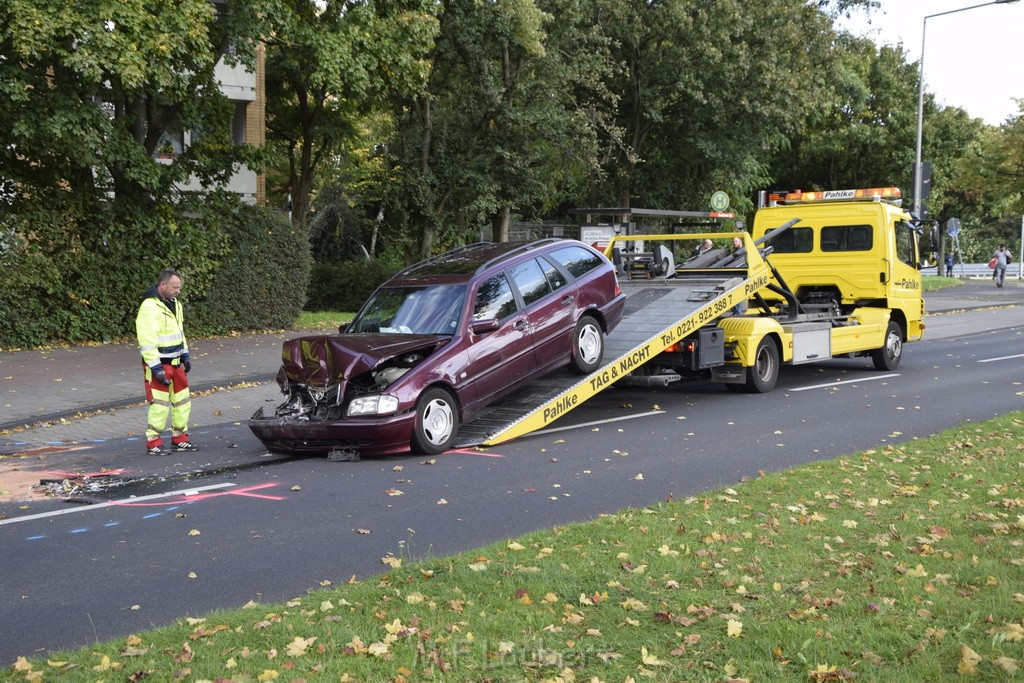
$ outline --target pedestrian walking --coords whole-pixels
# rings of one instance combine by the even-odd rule
[[[953,271],[955,263],[953,254],[952,250],[946,254],[944,263],[945,261],[946,277],[954,277],[954,273]]]
[[[182,287],[183,277],[172,268],[165,268],[159,274],[156,284],[147,289],[136,318],[136,332],[144,370],[146,400],[149,405],[146,433],[146,446],[148,455],[166,455],[174,451],[197,451],[198,447],[189,440],[188,425],[191,407],[189,386],[187,376],[191,369],[191,360],[183,327],[183,304],[176,299]],[[169,413],[171,421],[171,451],[163,449],[162,434],[166,426]]]
[[[1011,257],[1009,252],[1006,248],[1004,244],[1000,244],[997,250],[993,252],[992,259],[994,263],[993,278],[997,287],[999,288],[1003,287],[1006,269],[1011,261]]]

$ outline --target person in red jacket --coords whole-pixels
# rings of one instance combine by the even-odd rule
[[[172,268],[165,268],[160,272],[156,283],[146,291],[136,318],[136,333],[144,368],[146,399],[149,404],[146,433],[147,453],[151,455],[166,455],[172,452],[197,451],[198,447],[189,440],[188,427],[191,405],[187,374],[191,369],[191,360],[183,329],[183,304],[176,299],[182,287],[183,277]],[[163,448],[162,436],[169,413],[171,420],[171,452]]]

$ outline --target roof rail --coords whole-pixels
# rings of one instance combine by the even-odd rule
[[[554,243],[564,241],[563,238],[552,237],[538,240],[523,245],[517,248],[491,259],[483,264],[477,269],[477,273],[493,265],[501,262],[521,253],[533,250],[545,244]]]
[[[476,242],[468,245],[457,247],[422,261],[417,262],[401,270],[392,277],[398,277],[407,275],[424,266],[432,264],[438,261],[463,252],[469,250],[492,244],[489,242]]]

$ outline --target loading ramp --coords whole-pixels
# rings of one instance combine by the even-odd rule
[[[592,373],[583,377],[565,370],[550,374],[530,384],[487,408],[459,429],[455,447],[495,445],[543,428],[622,379],[635,369],[700,328],[731,312],[733,307],[744,302],[771,283],[771,270],[747,233],[713,233],[709,234],[660,235],[614,238],[605,253],[611,254],[618,243],[640,240],[666,242],[739,236],[744,240],[746,257],[740,265],[736,259],[719,259],[713,263],[703,261],[693,268],[684,263],[642,280],[620,278],[620,287],[627,296],[622,322],[605,339],[604,359],[611,359]]]

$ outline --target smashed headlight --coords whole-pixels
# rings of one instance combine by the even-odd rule
[[[386,395],[369,395],[356,398],[350,401],[346,413],[347,417],[353,417],[371,415],[385,415],[397,412],[399,404],[397,397]]]

